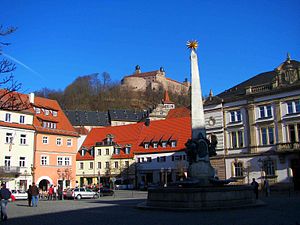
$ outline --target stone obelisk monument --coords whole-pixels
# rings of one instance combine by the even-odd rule
[[[206,139],[205,121],[204,114],[202,95],[200,80],[199,70],[198,65],[198,58],[196,52],[198,45],[197,41],[188,41],[187,46],[191,51],[190,57],[191,63],[191,112],[192,110],[191,119],[192,135],[192,139],[186,143],[187,148],[188,162],[189,160],[188,177],[194,182],[200,185],[209,185],[209,180],[213,178],[215,174],[215,169],[211,166],[209,158],[210,155],[215,155],[215,152],[211,154],[211,144],[208,139]]]

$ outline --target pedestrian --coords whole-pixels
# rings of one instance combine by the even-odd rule
[[[256,195],[256,199],[258,199],[258,188],[259,186],[254,177],[252,180],[251,186],[252,185],[253,186],[255,195]]]
[[[52,184],[49,188],[48,193],[48,200],[53,200],[53,193],[54,191],[53,186]]]
[[[54,185],[53,192],[54,200],[57,200],[57,187],[58,186]]]
[[[29,187],[27,191],[28,199],[28,206],[31,207],[32,197],[30,190],[31,189],[31,185],[29,185]]]
[[[266,196],[266,197],[270,196],[270,188],[269,184],[268,179],[265,179],[264,182],[264,188]]]
[[[32,205],[33,207],[37,207],[39,196],[39,190],[37,186],[36,187],[35,182],[33,182],[31,187],[29,191],[32,196]]]
[[[58,185],[58,191],[57,189],[59,200],[63,200],[63,196],[61,195],[63,195],[62,186],[60,185]]]
[[[3,182],[2,187],[0,191],[1,205],[1,219],[2,221],[6,221],[8,217],[7,216],[7,207],[8,201],[11,196],[11,192],[6,188],[6,184],[4,183]]]

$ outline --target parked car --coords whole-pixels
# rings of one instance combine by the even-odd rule
[[[76,188],[74,189],[66,192],[66,197],[68,198],[72,198],[76,199],[75,198],[79,200],[83,198],[99,198],[99,194],[96,192],[90,189],[84,188]]]
[[[114,190],[111,189],[107,187],[101,187],[98,191],[98,192],[100,195],[101,196],[110,196],[114,195]]]
[[[28,197],[27,193],[25,191],[19,190],[11,190],[12,195],[14,196],[15,200],[26,200]]]
[[[72,191],[75,189],[73,188],[67,188],[63,190],[63,197],[64,199],[73,198],[72,195]]]

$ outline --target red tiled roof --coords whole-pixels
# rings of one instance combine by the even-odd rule
[[[142,123],[133,124],[121,126],[117,126],[102,128],[93,128],[88,135],[85,140],[82,146],[89,148],[95,146],[96,142],[100,142],[106,139],[107,134],[111,134],[114,135],[114,142],[122,146],[129,144],[131,145],[131,150],[129,155],[126,155],[123,150],[124,146],[121,150],[120,155],[113,155],[113,158],[132,158],[134,154],[138,154],[154,152],[164,152],[179,151],[185,149],[185,144],[187,140],[191,138],[191,132],[190,117],[185,117],[181,118],[177,118],[164,120],[151,121],[149,127]],[[171,147],[169,143],[167,147],[163,147],[159,144],[155,150],[151,144],[148,149],[144,148],[143,144],[146,140],[165,141],[176,140],[177,142],[176,147]]]
[[[43,108],[51,109],[57,111],[57,115],[56,117],[51,114],[47,115],[48,116],[42,114],[42,112],[39,114],[35,114],[34,121],[34,125],[36,129],[38,132],[47,133],[51,133],[64,135],[73,136],[78,136],[78,134],[73,127],[66,116],[56,100],[53,100],[45,98],[39,97],[35,97],[33,106],[34,105],[38,107]],[[42,118],[43,120],[50,121],[57,123],[57,125],[56,129],[43,128],[41,122],[38,118]]]
[[[86,130],[86,128],[82,126],[80,127],[75,128],[76,132],[77,132],[81,135],[87,135],[89,132],[87,128]]]
[[[181,108],[172,109],[169,111],[167,116],[166,119],[177,118],[186,117],[190,117],[191,112],[189,111],[191,110],[185,107],[181,107]]]
[[[83,157],[81,154],[81,151],[78,151],[76,155],[76,160],[81,160],[79,161],[88,160],[93,160],[94,158],[90,153],[90,151],[86,151]]]
[[[155,71],[146,72],[142,73],[137,73],[130,75],[124,77],[143,77],[156,76],[158,74],[159,70],[155,70]]]
[[[34,103],[30,103],[28,95],[16,92],[11,93],[15,95],[16,95],[20,102],[21,100],[25,107],[26,106],[25,110],[20,111],[23,112],[29,112],[33,114],[34,115],[33,124],[34,128],[37,132],[46,133],[51,133],[61,135],[74,136],[78,136],[78,134],[73,127],[66,116],[56,100],[47,99],[47,98],[38,97],[34,96]],[[37,115],[33,107],[38,107],[42,109],[49,109],[57,111],[57,115],[56,117],[49,113],[49,115],[45,115],[41,110],[41,113]],[[56,123],[56,129],[54,129],[46,128],[42,127],[42,121],[44,120],[50,122]],[[6,90],[0,90],[0,93],[2,93]]]
[[[4,122],[0,121],[0,126],[7,127],[18,128],[23,129],[34,130],[34,129],[33,125],[26,124],[12,123]]]

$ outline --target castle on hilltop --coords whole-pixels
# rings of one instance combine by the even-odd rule
[[[187,94],[190,87],[190,83],[186,78],[184,82],[181,82],[183,83],[171,79],[166,77],[165,74],[163,67],[160,67],[160,69],[155,71],[147,72],[142,73],[139,65],[137,65],[135,69],[135,73],[134,74],[125,76],[121,81],[121,86],[124,88],[130,88],[131,90],[138,91],[144,91],[148,88],[147,87],[152,89],[153,90],[158,90],[161,88],[170,92],[178,94]]]

